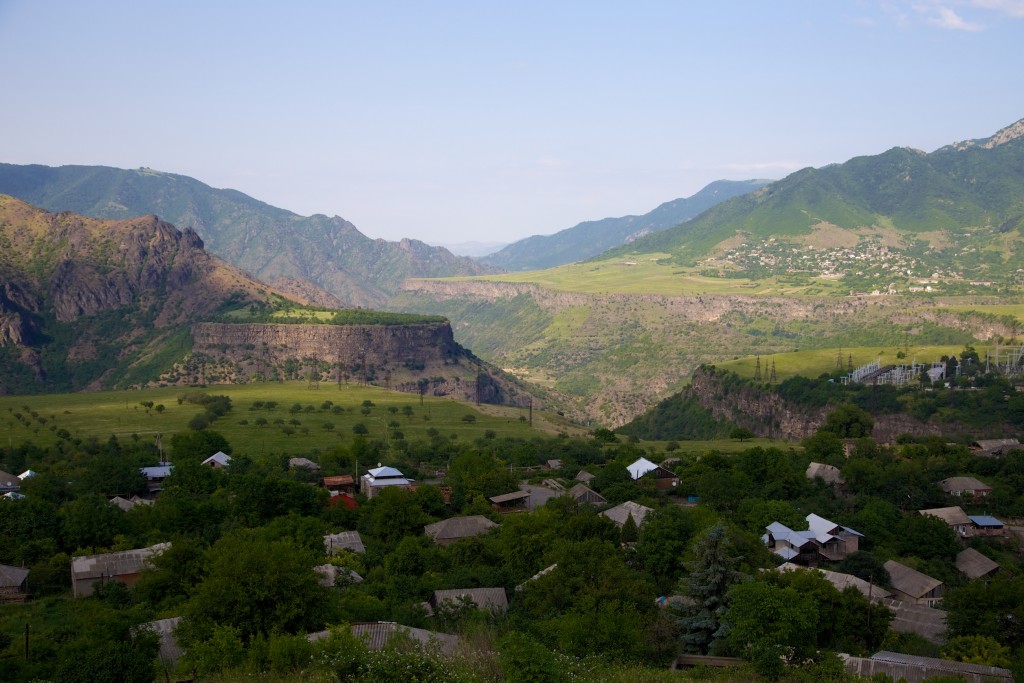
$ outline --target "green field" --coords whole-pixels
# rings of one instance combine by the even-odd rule
[[[649,294],[673,296],[692,295],[823,296],[846,293],[834,280],[813,279],[808,284],[794,284],[775,277],[757,281],[743,278],[714,278],[701,275],[695,270],[668,263],[669,254],[645,254],[639,256],[605,261],[570,264],[545,270],[487,276],[447,278],[452,281],[480,280],[484,281],[535,284],[552,290],[593,294],[617,293],[628,294]]]
[[[982,313],[999,316],[1010,316],[1014,317],[1019,321],[1024,322],[1024,303],[1013,303],[1009,304],[985,304],[971,305],[963,304],[943,305],[942,307],[952,311],[965,312],[973,312]]]
[[[897,354],[903,351],[903,347],[867,347],[816,349],[760,356],[762,380],[769,381],[771,368],[774,361],[777,382],[796,375],[812,378],[835,371],[837,364],[837,356],[841,357],[842,368],[847,368],[851,357],[854,368],[866,365],[876,359],[883,365],[897,365],[914,361],[920,364],[929,364],[944,356],[959,356],[964,346],[912,346],[907,347],[906,358],[898,359]],[[731,371],[744,378],[752,378],[756,375],[757,356],[747,356],[717,363],[716,367]],[[989,346],[974,346],[983,360]]]
[[[177,400],[191,390],[231,397],[233,410],[209,427],[224,435],[238,453],[257,455],[267,453],[306,453],[350,444],[354,438],[353,426],[361,422],[368,430],[368,437],[389,441],[397,429],[406,440],[429,439],[428,429],[435,429],[444,436],[467,442],[492,431],[498,436],[527,437],[541,433],[551,435],[563,431],[573,436],[586,431],[553,414],[533,411],[533,428],[529,427],[527,408],[467,404],[444,398],[424,397],[421,405],[420,396],[361,385],[320,384],[319,388],[309,387],[306,382],[268,383],[217,385],[202,389],[168,388],[133,391],[11,396],[0,396],[0,444],[16,446],[28,441],[44,446],[58,442],[60,429],[68,431],[72,438],[105,440],[114,434],[120,439],[154,439],[159,434],[166,445],[173,433],[187,429],[188,422],[203,410],[201,406]],[[257,401],[277,401],[274,409],[251,409]],[[363,401],[375,404],[364,414]],[[153,401],[154,407],[148,411],[141,403]],[[258,417],[267,420],[266,426],[256,426]],[[300,406],[299,412],[291,412],[295,403]],[[294,430],[287,435],[283,428]]]

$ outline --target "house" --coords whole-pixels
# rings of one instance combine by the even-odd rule
[[[36,472],[30,469],[28,469],[24,472],[17,476],[20,480],[24,481],[33,477],[37,476]]]
[[[231,457],[222,451],[218,451],[218,452],[202,461],[202,465],[211,467],[217,469],[225,469],[231,463]]]
[[[365,547],[358,531],[345,531],[338,533],[325,535],[323,539],[325,550],[328,555],[333,555],[342,550],[345,550],[360,554],[365,553]]]
[[[575,480],[584,483],[588,483],[594,479],[596,475],[590,473],[584,470],[582,470],[575,476]]]
[[[360,478],[360,491],[370,500],[385,488],[396,487],[406,490],[415,490],[414,480],[405,477],[400,471],[395,468],[383,466],[378,462],[378,467],[370,470]]]
[[[161,543],[146,548],[110,553],[76,557],[72,558],[71,571],[73,594],[76,598],[93,594],[93,583],[116,580],[130,587],[139,579],[143,570],[152,568],[150,559],[170,547],[170,543]]]
[[[1004,536],[1006,533],[1003,522],[993,517],[985,515],[969,515],[968,517],[971,521],[973,525],[973,535],[978,536]]]
[[[637,480],[642,477],[649,476],[654,478],[656,486],[659,490],[671,489],[679,485],[679,477],[669,470],[642,457],[627,467],[632,480]]]
[[[890,560],[883,565],[890,575],[890,582],[896,600],[934,607],[937,603],[941,602],[945,587],[943,582],[928,576],[896,561]]]
[[[173,464],[167,461],[161,461],[155,466],[145,467],[139,468],[140,472],[146,480],[147,484],[147,491],[151,494],[156,494],[163,490],[163,482],[173,472]]]
[[[508,608],[507,596],[503,587],[495,588],[483,588],[435,590],[428,602],[431,608],[435,611],[446,603],[457,606],[463,599],[471,602],[479,609],[485,609],[497,614],[504,614]]]
[[[24,568],[0,564],[0,603],[7,602],[25,602],[28,598],[27,578],[29,574],[29,570]]]
[[[352,569],[331,564],[325,564],[313,567],[315,571],[322,576],[318,584],[328,588],[349,585],[363,582],[364,578]]]
[[[546,469],[551,470],[560,470],[562,467],[562,460],[558,459],[548,459],[545,464]]]
[[[992,457],[1005,455],[1013,450],[1018,450],[1024,448],[1017,438],[1004,438],[1002,439],[996,439],[978,440],[971,444],[971,449],[976,455],[984,457]]]
[[[492,508],[497,512],[505,514],[516,512],[525,512],[531,495],[529,491],[520,490],[514,492],[493,496],[488,499],[492,503]]]
[[[976,498],[987,496],[993,490],[990,486],[972,477],[956,476],[958,477],[950,477],[939,482],[939,487],[945,492],[951,495],[957,496],[970,495]]]
[[[811,462],[806,471],[806,478],[809,480],[820,479],[828,484],[836,486],[842,486],[846,483],[842,478],[839,468],[826,464]]]
[[[19,491],[22,480],[18,477],[4,471],[0,471],[0,493]]]
[[[425,647],[436,651],[443,655],[453,655],[459,647],[461,640],[458,636],[446,634],[400,625],[394,622],[353,622],[350,626],[350,633],[364,642],[370,650],[382,650],[394,636],[400,634],[416,642]],[[308,641],[314,642],[328,638],[333,634],[330,630],[307,634]]]
[[[838,590],[842,592],[849,587],[855,588],[866,597],[872,600],[878,600],[892,596],[892,591],[849,574],[817,568],[809,571],[817,571]],[[806,568],[791,562],[786,562],[775,569],[781,572],[797,570],[802,570]]]
[[[605,505],[609,502],[602,496],[588,487],[583,483],[578,483],[568,490],[566,494],[579,504],[588,504],[598,506]]]
[[[919,514],[935,517],[946,523],[958,536],[964,538],[972,536],[974,532],[974,527],[973,523],[960,506],[949,507],[919,510]]]
[[[796,531],[778,522],[774,522],[766,527],[766,532],[761,539],[771,551],[788,561],[807,566],[815,566],[823,560],[838,561],[858,551],[860,538],[864,536],[853,529],[836,524],[811,512],[806,518],[809,526],[808,530]]]
[[[914,655],[881,651],[868,658],[856,657],[846,657],[844,665],[847,672],[870,680],[899,680],[908,683],[921,683],[926,680],[959,680],[972,683],[1011,683],[1014,679],[1012,671],[1003,668]]]
[[[144,623],[132,628],[132,635],[136,634],[140,630],[148,630],[153,632],[159,637],[159,658],[166,670],[173,671],[182,655],[183,650],[174,635],[174,631],[181,622],[182,617],[173,617]]]
[[[288,468],[301,468],[309,470],[319,470],[320,468],[318,464],[304,457],[294,457],[289,459],[288,464]]]
[[[990,577],[1000,569],[1000,565],[983,554],[972,548],[968,548],[958,553],[955,562],[957,569],[969,579],[973,580],[977,579]]]
[[[355,481],[352,475],[339,475],[323,477],[323,486],[333,495],[344,493],[354,496],[356,487]]]
[[[486,533],[499,525],[481,515],[458,517],[451,518],[427,525],[424,528],[426,535],[439,545],[448,545],[462,539],[476,536]]]
[[[120,496],[115,496],[108,501],[126,512],[139,505],[152,505],[154,501],[141,498],[134,494],[131,498],[127,499]]]
[[[617,506],[602,512],[601,515],[611,519],[617,526],[622,527],[628,518],[632,517],[637,527],[641,527],[647,515],[653,511],[653,509],[631,501],[627,501]]]
[[[902,633],[914,633],[929,641],[940,645],[945,642],[947,631],[947,612],[929,606],[906,602],[890,598],[882,598],[879,602],[888,608],[893,617],[889,627],[892,631]]]

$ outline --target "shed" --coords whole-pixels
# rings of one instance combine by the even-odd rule
[[[607,499],[591,489],[581,482],[575,485],[565,493],[578,503],[583,504],[598,505],[605,505],[608,503]]]
[[[853,575],[824,569],[817,568],[810,571],[819,571],[840,593],[849,587],[853,587],[871,600],[875,600],[891,596],[893,592],[876,584],[870,583]],[[775,569],[779,571],[792,571],[806,568],[791,562],[786,562]]]
[[[168,669],[173,671],[182,655],[183,650],[174,635],[174,630],[180,623],[183,617],[172,617],[141,624],[132,630],[133,634],[141,629],[149,630],[155,633],[159,639],[159,659]]]
[[[71,564],[71,573],[73,593],[75,597],[90,596],[93,591],[93,583],[114,580],[131,587],[138,579],[143,570],[153,568],[150,559],[170,547],[170,542],[165,542],[145,548],[102,554],[74,557]]]
[[[498,525],[494,522],[481,515],[472,515],[474,516],[454,517],[424,526],[424,531],[434,542],[440,545],[448,545],[464,538],[472,537],[486,533]]]
[[[967,548],[959,553],[956,558],[956,568],[969,579],[978,579],[988,577],[995,573],[1000,569],[1000,565],[983,554],[972,548]]]
[[[584,470],[582,470],[575,476],[575,480],[585,483],[588,483],[594,479],[596,475],[590,473]]]
[[[29,574],[29,569],[0,564],[0,602],[19,602],[27,600],[28,596],[27,583],[27,578]]]
[[[562,459],[550,459],[546,461],[545,466],[548,470],[560,470],[562,467]]]
[[[1005,535],[1005,528],[1003,522],[991,516],[985,515],[970,515],[969,518],[973,525],[975,535],[986,536],[1001,536]]]
[[[890,575],[890,582],[897,600],[932,606],[940,602],[944,589],[944,582],[926,575],[896,561],[890,560],[883,565]]]
[[[463,599],[468,599],[480,609],[485,609],[495,613],[505,613],[508,608],[507,596],[503,587],[494,587],[492,588],[479,588],[436,590],[430,599],[430,604],[435,610],[444,603],[457,603]]]
[[[329,588],[349,584],[361,583],[364,579],[358,573],[351,569],[346,567],[342,567],[332,564],[325,564],[314,567],[314,571],[321,575],[319,583],[321,586]]]
[[[873,680],[883,674],[887,680],[901,680],[910,683],[918,683],[935,678],[963,680],[967,683],[992,683],[1005,681],[1009,683],[1014,679],[1011,670],[1002,668],[906,654],[883,651],[874,654],[871,658],[847,657],[845,667],[848,672]]]
[[[887,598],[882,598],[880,602],[887,607],[893,616],[890,626],[891,630],[902,633],[914,633],[934,643],[941,644],[945,642],[947,629],[946,619],[948,615],[945,611],[924,605]]]
[[[333,534],[327,534],[323,538],[326,553],[330,555],[335,554],[341,550],[346,550],[360,554],[365,553],[365,547],[358,531],[345,531]]]
[[[493,496],[488,499],[491,503],[494,510],[501,513],[524,512],[527,510],[527,505],[531,495],[529,491],[519,490],[514,492]]]
[[[352,475],[338,475],[323,477],[323,486],[332,493],[339,492],[354,493],[356,486],[355,481]]]
[[[978,456],[991,456],[1004,455],[1013,450],[1021,449],[1022,445],[1017,438],[1004,438],[1000,439],[994,439],[978,440],[971,444],[972,449]]]

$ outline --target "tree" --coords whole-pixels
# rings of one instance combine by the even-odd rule
[[[901,555],[912,555],[925,559],[946,558],[952,560],[959,550],[959,545],[955,534],[943,520],[929,515],[914,514],[906,517],[898,523],[898,549]]]
[[[949,639],[942,649],[942,657],[956,661],[986,666],[1007,667],[1011,666],[1011,652],[1010,648],[1000,644],[996,639],[986,636],[960,636]]]
[[[716,524],[697,540],[693,549],[693,559],[685,564],[689,574],[682,585],[682,593],[692,599],[694,603],[683,607],[677,621],[683,631],[681,638],[683,650],[700,654],[714,653],[720,649],[728,632],[728,627],[722,622],[728,608],[729,589],[744,578],[737,570],[740,558],[732,555],[732,544],[724,525]]]
[[[207,640],[219,625],[236,629],[241,640],[247,643],[256,635],[266,636],[273,632],[294,633],[320,629],[333,611],[332,593],[319,585],[319,576],[314,572],[315,555],[288,539],[261,542],[251,531],[242,530],[223,537],[205,553],[207,575],[195,590],[185,609],[186,624],[184,629],[187,641],[193,643]]]
[[[785,661],[801,660],[813,653],[816,643],[817,605],[814,599],[792,588],[783,588],[760,580],[734,585],[728,594],[729,605],[724,619],[728,626],[727,642],[756,668],[762,676],[774,680],[782,674]]]
[[[873,420],[870,414],[853,404],[847,403],[839,406],[827,415],[826,420],[820,430],[832,433],[841,438],[860,438],[870,436],[873,428]]]
[[[744,442],[755,437],[755,434],[749,429],[741,427],[734,427],[729,434],[729,438],[738,440]]]

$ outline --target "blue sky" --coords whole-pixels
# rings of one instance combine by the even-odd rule
[[[296,213],[341,215],[372,237],[413,237],[434,243],[505,241],[562,230],[580,221],[649,211],[661,202],[692,194],[715,179],[779,178],[802,167],[823,165],[904,145],[930,151],[950,142],[987,136],[1024,116],[1024,0],[780,0],[776,2],[350,2],[0,0],[0,63],[5,64],[0,109],[0,162],[148,167],[191,176],[215,187],[233,188]]]

